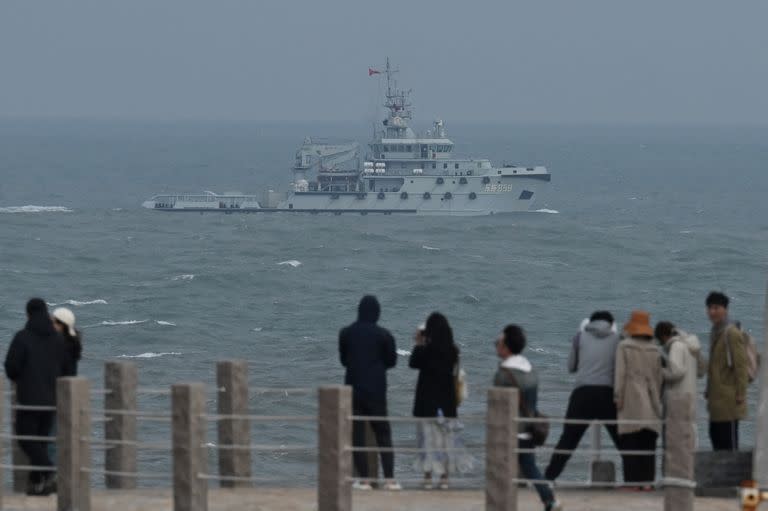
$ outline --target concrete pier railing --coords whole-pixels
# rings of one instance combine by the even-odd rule
[[[171,455],[174,510],[207,511],[209,481],[218,481],[222,488],[251,487],[262,480],[252,473],[253,454],[260,451],[300,449],[317,451],[317,504],[319,511],[347,511],[352,510],[353,452],[361,449],[351,446],[353,422],[364,418],[352,416],[352,391],[346,386],[320,387],[317,391],[318,415],[273,416],[250,414],[247,362],[231,360],[217,363],[216,389],[209,389],[202,383],[178,383],[167,389],[139,388],[137,367],[131,362],[108,362],[105,366],[103,389],[95,389],[86,378],[61,378],[57,385],[56,436],[36,438],[40,441],[55,441],[57,446],[58,510],[90,510],[92,484],[101,476],[106,489],[134,490],[142,479],[169,475],[138,472],[138,451],[143,448],[166,449]],[[514,511],[518,509],[518,483],[534,483],[519,477],[517,432],[532,420],[518,416],[519,395],[515,389],[491,388],[487,394],[487,409],[484,416],[468,417],[463,419],[483,423],[486,431],[485,449],[485,509],[496,511]],[[658,485],[664,489],[664,510],[687,511],[694,509],[694,440],[689,401],[692,395],[671,404],[665,422],[665,473]],[[258,422],[305,423],[316,427],[317,443],[305,446],[267,446],[252,444],[251,425]],[[146,444],[139,441],[137,431],[141,419],[168,423],[169,445]],[[137,407],[141,393],[170,395],[170,409],[167,413],[143,412]],[[44,467],[32,467],[15,455],[10,465],[0,465],[0,478],[4,469],[14,471],[14,489],[24,488],[26,471]],[[209,464],[207,432],[215,422],[217,463]],[[103,468],[91,466],[91,449],[104,446]],[[590,481],[576,485],[607,488],[620,487],[622,483]],[[206,408],[206,396],[216,396],[216,413],[209,413]],[[92,398],[100,393],[104,396],[103,409],[93,409]],[[423,419],[408,417],[391,417],[394,422],[416,422]],[[95,438],[91,430],[103,425],[103,438]],[[0,419],[10,421],[13,416],[0,408]],[[419,449],[392,447],[393,451],[415,452]],[[15,445],[20,436],[5,435]],[[563,419],[551,418],[552,423],[564,423]],[[14,404],[11,411],[25,408]],[[0,509],[2,505],[2,489],[0,485]]]

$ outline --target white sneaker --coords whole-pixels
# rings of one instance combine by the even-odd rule
[[[383,489],[387,491],[401,491],[402,487],[397,481],[393,480],[389,480],[384,484]]]
[[[352,487],[354,490],[369,491],[373,489],[371,484],[367,482],[359,481],[360,480],[353,482]]]

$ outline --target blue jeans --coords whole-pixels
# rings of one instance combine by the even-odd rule
[[[520,471],[525,479],[540,480],[544,479],[539,469],[536,464],[535,455],[532,453],[518,453],[518,459]],[[555,498],[550,484],[546,483],[535,483],[534,487],[538,494],[542,503],[546,505],[554,502]],[[522,449],[530,449],[534,447],[530,441],[521,440],[517,446]]]

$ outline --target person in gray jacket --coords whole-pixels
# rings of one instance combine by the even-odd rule
[[[616,421],[617,412],[613,397],[615,354],[620,338],[615,325],[613,315],[607,311],[596,311],[582,326],[579,333],[573,338],[568,364],[569,372],[576,374],[575,387],[570,397],[565,419]],[[556,447],[556,451],[572,451],[577,448],[587,428],[587,424],[570,424],[566,423]],[[571,455],[555,452],[545,472],[546,479],[555,480],[560,476]],[[609,423],[606,427],[617,449],[619,445],[617,426]]]

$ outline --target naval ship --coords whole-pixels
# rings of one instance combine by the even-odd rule
[[[357,142],[306,138],[296,154],[290,191],[282,192],[270,189],[259,195],[235,193],[164,194],[155,196],[143,203],[144,207],[157,211],[178,212],[265,212],[328,213],[446,215],[486,215],[530,210],[540,188],[551,181],[551,175],[544,166],[493,165],[489,159],[454,158],[454,143],[448,136],[442,120],[436,120],[426,133],[418,134],[408,125],[412,118],[410,91],[399,89],[393,75],[398,71],[391,69],[388,58],[385,69],[386,91],[384,106],[388,114],[380,125],[376,124],[364,158]],[[369,75],[381,73],[369,68]]]

